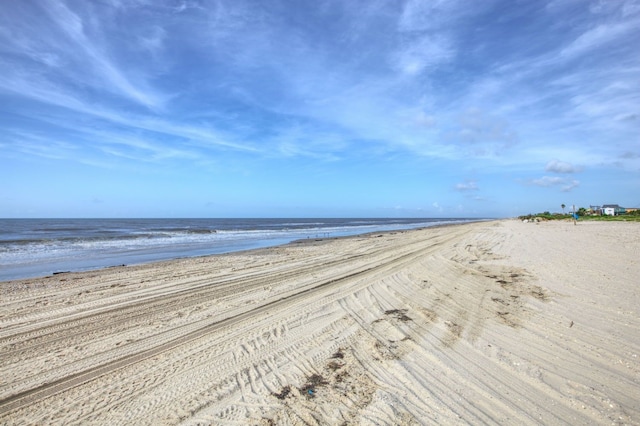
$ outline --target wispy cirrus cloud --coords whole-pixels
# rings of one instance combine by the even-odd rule
[[[608,44],[614,43],[622,37],[637,31],[637,26],[639,23],[637,19],[633,19],[620,23],[609,24],[603,23],[587,30],[581,34],[574,40],[559,52],[560,57],[567,58],[572,58],[578,56],[587,54],[595,49],[605,48]]]
[[[65,92],[83,93],[89,90],[109,93],[153,110],[162,108],[166,96],[150,88],[143,73],[137,72],[134,80],[113,57],[106,45],[105,22],[109,15],[96,16],[89,5],[81,11],[73,11],[63,2],[53,2],[36,6],[37,11],[29,10],[26,4],[18,4],[14,13],[20,16],[16,19],[0,18],[5,31],[0,32],[0,39],[14,55],[5,59],[5,66],[20,74],[35,78],[47,85],[62,86]],[[132,70],[132,63],[127,63],[126,69]],[[5,89],[11,90],[12,86],[4,85]],[[19,19],[28,15],[30,19]],[[38,88],[32,89],[37,94]]]
[[[61,0],[54,2],[22,1],[0,6],[0,123],[4,131],[3,152],[43,158],[47,155],[111,165],[121,161],[169,165],[241,162],[281,165],[298,161],[348,175],[352,164],[378,171],[401,159],[412,166],[389,172],[389,180],[411,175],[431,188],[448,181],[443,191],[470,200],[480,181],[486,193],[491,182],[519,182],[551,189],[581,192],[572,174],[582,172],[580,180],[585,183],[604,170],[625,173],[640,168],[637,109],[640,99],[640,60],[634,40],[640,37],[640,8],[636,0],[510,2],[505,0],[469,1],[319,1],[304,5],[287,0],[266,5],[246,0],[227,2],[119,0],[84,2]],[[406,200],[388,201],[384,205],[407,204]],[[442,197],[442,205],[455,205]]]
[[[455,54],[455,52],[449,40],[441,36],[424,35],[411,41],[394,53],[392,60],[392,65],[403,73],[412,76],[418,75],[426,71],[430,71],[440,65],[449,62]]]
[[[234,111],[263,116],[271,134],[291,134],[289,126],[308,135],[289,141],[283,153],[313,153],[301,141],[312,138],[318,127],[334,126],[335,144],[312,147],[321,158],[330,150],[343,151],[344,145],[364,140],[386,150],[408,150],[427,157],[452,158],[480,157],[518,163],[524,159],[507,150],[538,131],[614,125],[607,117],[623,117],[633,106],[637,84],[624,69],[601,68],[566,70],[570,59],[633,34],[636,17],[631,13],[620,22],[606,22],[614,12],[603,12],[603,23],[580,24],[554,49],[536,49],[536,40],[528,40],[539,53],[525,58],[500,54],[501,39],[481,42],[470,52],[465,28],[492,8],[494,3],[430,2],[411,1],[395,6],[376,1],[363,8],[326,2],[304,11],[309,15],[305,25],[287,15],[286,10],[257,8],[240,1],[227,4],[196,5],[186,1],[175,6],[115,2],[112,9],[59,3],[47,8],[37,24],[43,29],[34,35],[20,19],[6,24],[22,35],[11,44],[47,66],[49,74],[31,66],[13,67],[12,83],[4,89],[77,110],[94,108],[115,111],[106,96],[95,104],[96,94],[107,90],[117,97],[112,101],[127,100],[150,109],[147,114],[139,109],[131,121],[123,114],[115,120],[119,124],[147,127],[146,122],[182,137],[197,134],[225,146],[247,146],[230,140],[241,140],[254,132],[245,128],[245,135],[215,139],[210,136],[223,133],[221,127],[241,129],[241,116]],[[213,108],[231,113],[223,122],[192,125],[177,124],[180,113],[176,108],[186,108],[201,95],[214,99]],[[433,73],[443,66],[455,66],[462,78],[453,84],[454,91],[442,94],[433,83]],[[150,18],[138,27],[119,27],[127,34],[120,40],[107,37],[117,22],[116,17],[125,12]],[[143,65],[147,58],[163,72],[185,70],[186,85],[164,84],[161,90],[156,75]],[[476,74],[460,74],[476,65],[476,51],[491,55],[492,68]],[[319,29],[310,22],[340,13],[332,33],[317,37]],[[183,55],[176,47],[182,46],[196,53],[183,65],[175,60]],[[51,72],[72,74],[76,82],[50,78]],[[393,32],[383,39],[374,32],[373,24]],[[568,106],[562,117],[554,116],[554,105]],[[201,27],[203,37],[193,38],[193,26]],[[131,57],[133,51],[146,51],[142,58]],[[524,111],[535,111],[523,125]],[[259,144],[278,144],[267,136]],[[163,13],[181,19],[159,20]],[[490,27],[479,27],[479,31],[495,31]],[[165,114],[156,114],[159,108],[168,108]],[[612,83],[596,87],[603,79]],[[530,6],[533,13],[543,8]],[[177,107],[166,103],[173,98]],[[371,41],[381,41],[373,47]]]

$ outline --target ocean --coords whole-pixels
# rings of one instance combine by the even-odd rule
[[[351,219],[0,219],[0,281],[49,275],[56,272],[89,270],[125,264],[130,265],[162,260],[224,253],[284,244],[298,239],[346,236],[373,232],[408,229],[454,223],[468,222],[478,219],[419,219],[413,218]]]

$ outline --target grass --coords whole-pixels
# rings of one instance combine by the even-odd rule
[[[579,221],[595,221],[618,222],[623,221],[636,222],[640,222],[640,214],[625,214],[627,215],[607,216],[609,215],[599,216],[579,216]],[[522,220],[527,219],[531,220],[537,218],[544,220],[571,220],[574,218],[569,214],[558,214],[541,213],[537,214],[531,214],[518,217]]]
[[[580,220],[595,221],[623,221],[640,222],[640,215],[620,215],[616,216],[588,216],[580,217],[579,221]]]

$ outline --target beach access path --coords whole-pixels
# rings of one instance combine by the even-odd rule
[[[620,222],[545,222],[537,224],[503,220],[331,239],[318,239],[241,253],[194,258],[0,283],[0,424],[256,424],[640,424],[640,224]]]

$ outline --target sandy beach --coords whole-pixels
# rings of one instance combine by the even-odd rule
[[[243,253],[195,258],[0,283],[0,424],[148,424],[318,425],[483,424],[640,424],[640,224],[619,222],[545,222],[537,224],[505,220],[324,240],[312,240]]]

